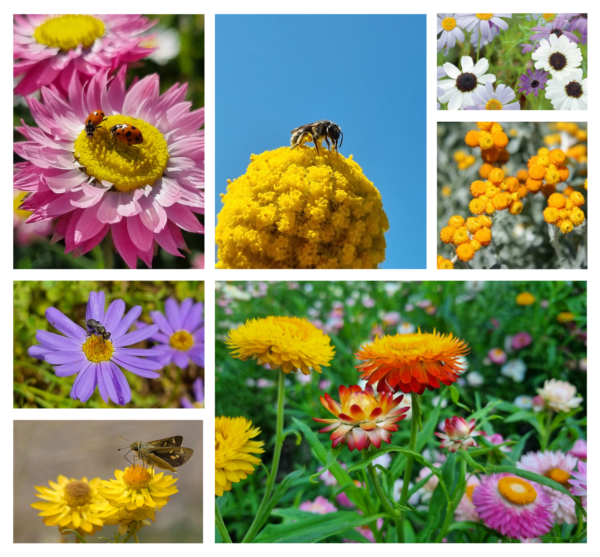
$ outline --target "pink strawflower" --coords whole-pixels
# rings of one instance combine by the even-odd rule
[[[338,509],[331,503],[327,499],[322,496],[317,496],[314,501],[305,501],[299,505],[299,509],[305,511],[316,514],[327,514],[333,512],[337,512]]]
[[[530,471],[552,479],[567,488],[569,488],[568,482],[569,478],[577,463],[577,458],[559,451],[546,451],[542,452],[530,452],[523,456],[517,464],[518,468]],[[541,487],[548,496],[551,503],[550,509],[554,515],[556,523],[561,524],[565,522],[569,524],[575,524],[577,521],[575,510],[575,503],[570,496],[546,486]]]
[[[513,336],[511,340],[511,344],[513,349],[518,350],[523,348],[531,344],[532,338],[530,334],[526,332],[520,332]]]
[[[507,356],[505,352],[499,348],[493,348],[488,352],[488,356],[490,360],[494,363],[499,364],[503,364],[507,361]]]
[[[502,435],[498,433],[496,433],[489,435],[484,435],[484,438],[494,445],[502,445],[505,441]],[[511,452],[510,446],[501,446],[499,450],[506,453]]]
[[[577,465],[577,470],[570,472],[574,479],[568,481],[572,485],[571,492],[574,495],[583,497],[581,501],[583,507],[587,509],[587,464],[580,460]]]
[[[112,71],[127,64],[141,59],[152,53],[155,49],[139,46],[149,37],[142,34],[157,23],[139,15],[54,15],[48,14],[38,15],[14,15],[13,41],[14,76],[23,76],[15,89],[15,94],[29,95],[44,86],[53,85],[64,92],[68,90],[73,75],[78,74],[80,79],[86,80],[103,71]]]
[[[332,383],[332,380],[326,379],[322,379],[319,383],[318,385],[320,390],[323,391],[327,391],[330,387]]]
[[[517,539],[525,539],[534,538],[545,534],[550,531],[553,525],[553,517],[550,509],[551,503],[547,494],[542,490],[540,485],[511,475],[507,473],[499,473],[482,478],[481,484],[474,489],[472,496],[472,501],[480,519],[488,526],[498,531],[505,536]]]
[[[476,522],[480,520],[472,500],[473,494],[476,487],[481,484],[478,476],[472,475],[467,480],[467,485],[466,492],[462,497],[455,511],[455,519],[458,521],[467,521]]]
[[[356,531],[360,533],[371,543],[375,543],[374,535],[369,525],[360,526],[355,528]],[[377,519],[377,530],[381,530],[384,520],[383,522],[383,518]],[[345,543],[360,543],[356,541],[345,538],[342,541]],[[362,514],[359,510],[358,513]]]
[[[575,443],[572,449],[567,452],[567,454],[572,455],[577,458],[581,460],[587,460],[587,441],[583,439],[578,439]]]
[[[431,478],[421,487],[427,493],[432,494],[439,482],[438,477],[432,473],[431,469],[427,467],[423,467],[420,471],[417,478],[417,483],[423,480],[431,474]],[[436,468],[440,468],[443,464],[438,462],[433,464]]]
[[[339,505],[348,508],[354,508],[355,506],[345,493],[346,492],[341,492],[336,496],[336,500]]]
[[[393,311],[385,313],[382,319],[384,325],[393,326],[398,325],[400,322],[400,313],[396,311]]]
[[[461,417],[454,416],[445,420],[444,429],[445,433],[434,432],[436,436],[440,437],[444,441],[440,444],[440,448],[446,448],[451,452],[456,452],[459,448],[466,449],[469,447],[478,446],[473,437],[482,435],[486,432],[480,431],[474,431],[476,424],[474,418],[467,423],[465,419]]]
[[[159,97],[159,77],[155,74],[145,77],[126,90],[124,68],[112,79],[105,70],[98,73],[83,87],[75,73],[70,81],[68,99],[63,99],[54,88],[42,87],[43,104],[34,98],[27,98],[28,105],[39,128],[24,126],[17,128],[28,140],[14,145],[15,152],[28,161],[18,167],[14,180],[15,189],[31,193],[19,208],[33,212],[27,222],[55,221],[54,242],[65,238],[66,252],[79,256],[89,251],[101,242],[109,232],[116,249],[130,268],[135,268],[138,256],[149,268],[157,246],[176,256],[182,256],[178,249],[187,249],[180,229],[199,234],[204,230],[194,213],[204,214],[204,131],[198,129],[204,123],[204,108],[190,112],[191,103],[184,101],[187,85],[175,85]],[[132,146],[116,141],[107,129],[119,122],[135,125],[143,132],[143,144]],[[108,120],[89,138],[84,130],[85,119],[94,110],[103,110]]]

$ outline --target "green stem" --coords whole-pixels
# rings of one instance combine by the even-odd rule
[[[480,52],[481,34],[481,30],[479,30],[478,38],[477,51],[477,58],[476,62],[480,61],[479,60]]]
[[[221,537],[224,543],[233,543],[229,535],[221,514],[220,510],[216,501],[215,502],[215,523]]]
[[[396,517],[396,528],[398,528],[398,523],[397,518],[399,514],[397,509],[395,509],[384,492],[381,486],[377,472],[371,462],[368,466],[368,471],[378,496],[383,506],[387,513],[395,517]],[[391,542],[389,535],[386,537],[386,541]],[[375,522],[375,527],[377,530],[377,526]]]
[[[409,448],[412,452],[416,450],[418,431],[419,424],[421,420],[420,409],[420,394],[412,393],[412,409],[411,434]],[[405,508],[408,499],[409,485],[412,473],[413,462],[413,458],[410,454],[406,460],[403,483],[400,499],[400,505]],[[405,536],[403,524],[404,522],[405,512],[401,509],[396,525],[399,543],[405,543]]]
[[[256,536],[260,527],[262,526],[263,519],[263,515],[266,511],[276,479],[284,438],[283,434],[284,416],[285,388],[285,373],[279,370],[278,395],[277,412],[276,435],[276,439],[273,458],[270,475],[267,481],[266,489],[261,504],[252,524],[246,535],[241,543],[251,543]]]
[[[440,543],[445,536],[453,518],[456,509],[466,490],[466,461],[461,457],[461,465],[459,478],[456,491],[452,500],[448,503],[445,518],[440,532],[436,538],[434,543]]]
[[[551,428],[552,414],[551,410],[547,410],[547,412],[543,431],[541,439],[541,451],[545,451],[549,443],[551,432]]]
[[[137,526],[137,522],[131,526],[129,531],[126,536],[121,542],[121,543],[125,543],[131,538],[135,531]]]
[[[105,269],[114,269],[114,254],[112,244],[112,240],[109,234],[102,242],[102,250],[104,261],[104,265]]]

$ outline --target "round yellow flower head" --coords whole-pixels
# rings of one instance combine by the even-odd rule
[[[467,155],[464,151],[459,150],[454,153],[454,158],[455,162],[459,163],[465,159]]]
[[[492,127],[494,123],[492,122],[477,122],[476,124],[479,129],[483,131],[489,131]]]
[[[483,213],[485,209],[486,204],[486,200],[480,197],[472,200],[469,204],[469,208],[472,213],[476,215],[479,215]]]
[[[508,194],[504,193],[498,193],[493,197],[493,201],[494,207],[498,210],[503,210],[507,208],[510,203],[510,198]]]
[[[563,234],[567,234],[571,232],[572,232],[574,227],[572,221],[566,219],[560,223],[560,229]]]
[[[479,134],[481,133],[476,130],[471,130],[469,131],[468,131],[465,137],[465,143],[469,146],[473,148],[475,148],[479,146]]]
[[[483,130],[479,135],[479,145],[482,150],[486,150],[494,148],[494,142],[492,134]]]
[[[474,255],[475,255],[475,251],[473,247],[470,242],[466,242],[459,245],[456,250],[456,254],[461,261],[467,262],[473,259]]]
[[[480,180],[475,180],[477,181],[472,182],[470,189],[471,194],[475,197],[480,197],[480,196],[485,194],[487,188],[486,183]]]
[[[557,319],[558,321],[562,323],[566,323],[574,320],[575,319],[575,315],[571,312],[562,312],[558,314]]]
[[[551,185],[555,185],[560,182],[563,181],[561,177],[561,175],[558,169],[556,168],[548,168],[545,174],[545,179],[547,183]]]
[[[310,368],[321,374],[321,366],[328,366],[335,353],[334,349],[330,343],[330,338],[307,320],[294,317],[278,317],[270,316],[263,319],[248,320],[246,324],[231,330],[225,343],[232,352],[233,357],[243,360],[254,359],[261,365],[269,364],[272,369],[280,369],[286,373],[301,371],[305,375],[310,375]]]
[[[566,203],[566,199],[564,195],[561,193],[554,193],[549,197],[548,202],[548,206],[560,209],[564,207]]]
[[[445,270],[454,269],[454,264],[449,260],[440,255],[438,255],[437,260],[437,269],[441,269]]]
[[[480,222],[484,227],[491,228],[492,226],[493,221],[492,220],[489,216],[485,215],[481,215],[478,217]]]
[[[447,244],[452,242],[455,231],[454,227],[449,226],[443,227],[440,233],[440,237],[441,241]]]
[[[522,292],[516,296],[516,303],[519,305],[525,306],[534,304],[536,300],[535,296],[529,292]]]
[[[560,149],[553,149],[549,154],[550,161],[554,164],[558,166],[564,165],[564,164],[566,160],[566,156],[564,152]]]
[[[462,216],[458,215],[453,215],[448,221],[448,225],[456,229],[459,228],[464,225],[465,221],[465,220]]]
[[[475,252],[479,251],[482,247],[482,245],[477,239],[473,238],[470,242],[472,248],[473,248]]]
[[[457,229],[456,228],[452,240],[454,244],[458,245],[463,243],[469,241],[469,237],[468,232],[466,227],[461,227]]]
[[[477,217],[469,217],[466,221],[466,226],[469,232],[473,234],[483,226],[479,218]]]
[[[443,197],[448,197],[451,195],[452,191],[452,190],[449,186],[445,185],[444,187],[443,185],[441,192]]]
[[[494,166],[488,163],[484,163],[480,168],[479,172],[479,176],[486,181],[489,175],[489,174],[494,167]]]
[[[219,247],[217,268],[376,268],[385,258],[385,240],[383,235],[389,228],[380,193],[366,177],[357,163],[351,157],[347,159],[337,152],[321,148],[318,155],[316,150],[303,145],[294,150],[284,147],[252,156],[246,174],[229,184],[227,193],[222,197],[223,207],[218,216],[216,231],[216,243]]]
[[[585,199],[583,195],[579,192],[578,191],[574,191],[570,194],[569,198],[575,206],[580,206],[584,204],[585,203]]]
[[[515,201],[512,201],[509,207],[509,212],[514,215],[520,214],[523,210],[524,206],[522,202],[517,200],[513,200]]]
[[[556,221],[559,217],[559,210],[554,207],[547,207],[543,212],[544,219],[547,223],[551,224],[556,222]]]
[[[574,226],[578,226],[582,224],[583,223],[585,219],[585,215],[582,210],[577,207],[574,207],[570,212],[569,216],[569,220],[572,222]]]
[[[222,416],[215,419],[215,492],[217,496],[222,496],[224,492],[232,490],[232,483],[237,483],[246,478],[255,471],[255,467],[261,463],[261,459],[250,453],[259,454],[264,453],[263,446],[265,442],[251,440],[261,433],[261,429],[252,426],[252,422],[244,417],[230,417]]]
[[[475,235],[475,239],[483,246],[488,246],[492,240],[492,236],[491,229],[484,227],[477,231]]]
[[[494,168],[490,173],[488,177],[488,178],[491,182],[497,186],[503,182],[504,178],[504,172],[499,168]]]

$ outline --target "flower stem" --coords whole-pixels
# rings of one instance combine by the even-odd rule
[[[409,448],[411,451],[415,451],[416,447],[419,423],[421,418],[420,413],[420,394],[412,393],[412,409],[411,434]],[[412,473],[413,461],[413,457],[409,455],[406,460],[402,490],[400,498],[400,506],[405,507],[408,499],[409,485]],[[399,543],[405,543],[405,536],[403,524],[404,522],[405,512],[401,510],[396,524]]]
[[[285,388],[285,373],[279,370],[278,395],[277,412],[276,435],[276,439],[272,464],[265,491],[262,502],[251,526],[241,543],[251,543],[256,536],[260,527],[261,527],[264,519],[263,515],[266,511],[275,482],[277,474],[284,438],[283,434],[284,416]]]
[[[446,515],[440,532],[435,540],[435,543],[441,543],[446,534],[454,515],[455,510],[464,495],[466,488],[466,461],[461,458],[459,478],[456,490],[453,500],[450,501],[447,506]]]
[[[540,441],[541,451],[545,451],[547,449],[551,433],[552,412],[551,410],[547,410],[545,422]]]
[[[226,527],[223,520],[220,510],[216,501],[215,502],[215,523],[221,537],[224,543],[233,543],[229,535]]]
[[[386,512],[392,516],[396,517],[396,528],[398,528],[397,519],[399,513],[397,509],[395,509],[384,492],[381,486],[377,472],[374,467],[372,463],[368,463],[368,471],[378,496]],[[386,541],[390,541],[388,536]]]
[[[479,30],[477,48],[477,58],[476,62],[480,61],[479,60],[480,52],[481,34],[481,30]]]
[[[132,525],[131,526],[129,531],[126,536],[121,542],[121,543],[125,543],[131,538],[135,531],[137,527],[137,522]]]
[[[110,236],[111,235],[107,235],[102,242],[102,250],[104,261],[104,269],[114,269],[114,255],[112,245],[112,240]]]

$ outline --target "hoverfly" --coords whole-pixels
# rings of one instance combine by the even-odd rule
[[[340,148],[343,141],[343,133],[338,125],[328,120],[322,120],[313,123],[301,126],[292,130],[291,143],[292,149],[307,142],[313,142],[319,154],[319,143],[324,139],[327,144],[330,151],[331,149],[330,141],[338,152],[338,140]]]
[[[180,447],[183,441],[183,436],[175,436],[167,438],[148,442],[133,441],[130,446],[122,449],[118,449],[118,451],[128,448],[136,453],[134,460],[141,460],[147,464],[162,469],[177,472],[176,468],[182,466],[191,460],[194,452],[191,448]]]

